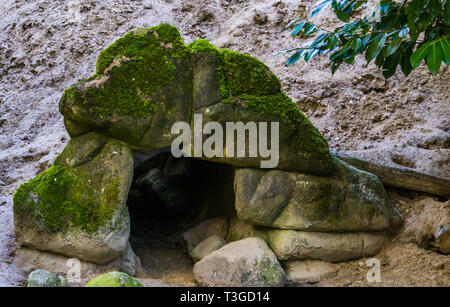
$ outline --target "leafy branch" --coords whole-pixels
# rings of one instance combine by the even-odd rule
[[[365,53],[365,59],[369,63],[374,59],[376,65],[382,69],[383,75],[386,79],[392,76],[399,65],[404,75],[409,75],[413,69],[417,68],[421,62],[425,61],[430,72],[435,75],[439,70],[443,63],[448,66],[450,61],[450,0],[404,0],[400,3],[390,0],[381,0],[374,11],[360,19],[350,21],[352,14],[368,3],[368,0],[324,0],[311,12],[311,17],[316,15],[329,4],[336,15],[345,24],[332,30],[321,27],[306,19],[296,18],[285,27],[291,30],[294,38],[300,35],[307,37],[319,32],[313,42],[305,46],[287,49],[279,51],[280,54],[293,53],[285,64],[289,67],[303,57],[306,62],[318,55],[330,54],[331,68],[333,74],[344,63],[353,64],[356,55]]]

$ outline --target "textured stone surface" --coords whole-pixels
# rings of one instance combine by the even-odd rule
[[[107,263],[122,255],[127,246],[129,234],[129,219],[126,203],[127,196],[133,174],[133,158],[131,150],[122,142],[114,140],[108,140],[103,146],[99,142],[94,155],[90,149],[86,151],[84,157],[76,139],[68,144],[61,156],[52,167],[31,181],[21,186],[17,191],[14,197],[15,231],[17,240],[20,244],[36,249],[64,255],[99,264]]]
[[[350,233],[330,233],[308,232],[285,230],[272,230],[268,231],[270,247],[280,260],[303,260],[314,259],[332,262],[337,262],[377,255],[388,237],[384,232]]]
[[[322,261],[306,260],[308,261],[294,261],[288,262],[285,266],[287,277],[286,276],[287,283],[295,284],[312,283],[317,283],[323,279],[331,277],[336,274],[338,270],[338,266],[334,264]]]
[[[37,270],[30,273],[27,283],[27,287],[63,287],[67,286],[66,280],[60,275],[54,272],[48,271],[49,270],[39,269],[41,270]]]
[[[258,128],[260,122],[278,122],[280,160],[271,167],[317,174],[329,174],[333,167],[326,140],[297,107],[281,90],[280,80],[262,62],[248,55],[224,49],[218,49],[203,39],[196,41],[186,47],[176,27],[164,24],[155,27],[135,30],[122,37],[102,52],[98,58],[96,75],[75,84],[66,90],[60,101],[60,110],[63,115],[66,128],[72,137],[91,131],[96,131],[110,137],[124,141],[132,148],[142,151],[161,149],[170,146],[177,135],[170,131],[175,122],[187,122],[194,130],[193,113],[202,114],[205,122],[217,121],[226,132],[226,122],[256,123]],[[237,138],[234,139],[234,150],[227,150],[225,146],[214,158],[195,152],[193,148],[184,150],[208,160],[249,167],[261,167],[261,161],[268,159],[253,145],[256,153],[250,157],[249,140],[245,143],[247,153],[244,158],[237,153]],[[210,136],[204,135],[199,138],[204,141]]]
[[[93,279],[89,281],[86,285],[86,287],[144,287],[141,283],[134,278],[125,273],[121,272],[109,272],[111,273],[104,274]]]
[[[216,235],[215,236],[211,236],[197,245],[190,254],[192,258],[195,262],[197,262],[204,258],[206,256],[214,251],[219,249],[225,245],[226,245],[226,241],[221,237]]]
[[[331,177],[324,177],[273,170],[237,169],[235,176],[236,207],[239,218],[251,224],[276,228],[309,231],[332,232],[363,231],[375,231],[388,229],[399,224],[401,220],[401,216],[392,205],[381,183],[376,176],[356,169],[335,158],[335,171]]]
[[[283,286],[285,281],[285,274],[275,255],[261,238],[252,238],[254,237],[230,243],[208,255],[194,265],[194,274],[198,283],[203,286],[256,287],[266,287]]]
[[[226,218],[215,218],[209,219],[204,221],[188,230],[183,233],[183,237],[186,243],[189,254],[197,245],[211,236],[216,235],[224,239],[227,234],[228,222]]]
[[[441,253],[450,254],[450,202],[449,200],[442,202],[427,196],[422,196],[414,205],[417,213],[413,212],[409,218],[405,222],[404,240],[408,242],[413,242],[424,248],[429,248],[438,249]]]
[[[108,264],[100,265],[84,261],[79,261],[80,267],[79,276],[77,276],[78,272],[74,270],[77,260],[69,261],[71,258],[43,251],[34,250],[26,247],[22,247],[17,249],[13,264],[19,269],[26,274],[38,269],[46,269],[67,277],[67,281],[70,286],[74,285],[79,287],[80,283],[78,277],[83,280],[94,274],[99,274],[108,272],[113,270],[124,272],[132,276],[136,276],[137,272],[142,269],[139,257],[136,256],[130,246],[128,246],[124,253],[118,258]],[[67,275],[71,272],[75,275]]]

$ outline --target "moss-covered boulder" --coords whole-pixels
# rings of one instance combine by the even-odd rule
[[[203,286],[248,287],[270,287],[283,286],[285,282],[285,273],[275,255],[264,241],[260,238],[251,237],[246,239],[230,243],[206,256],[194,265],[194,275],[198,283]]]
[[[66,287],[67,283],[64,277],[55,272],[49,271],[44,269],[40,269],[34,271],[30,273],[27,282],[27,287]]]
[[[82,81],[67,89],[60,101],[60,110],[64,117],[66,128],[72,137],[94,130],[106,135],[126,142],[134,149],[147,150],[168,147],[174,137],[171,133],[172,123],[179,121],[189,122],[192,105],[192,71],[189,52],[176,28],[167,24],[163,24],[153,28],[139,29],[129,33],[115,42],[100,54],[97,61],[96,74],[90,78]]]
[[[275,228],[308,231],[331,232],[366,231],[373,231],[386,230],[398,225],[402,218],[391,203],[381,183],[377,177],[366,172],[355,169],[338,159],[334,157],[335,170],[331,176],[327,177],[274,170],[269,171],[252,169],[238,169],[235,174],[236,210],[239,218],[250,224]]]
[[[189,48],[193,54],[194,88],[194,113],[203,114],[203,122],[218,121],[226,132],[226,122],[241,123],[279,122],[279,161],[277,169],[296,171],[324,175],[329,174],[333,167],[327,143],[321,134],[303,114],[291,99],[282,92],[279,79],[260,61],[248,55],[225,49],[218,49],[205,40],[199,40],[190,44]],[[228,163],[238,166],[260,168],[260,160],[268,160],[258,153],[256,157],[250,157],[249,152],[249,142],[246,138],[246,157],[231,156],[225,149],[222,157],[207,158],[212,161]],[[204,142],[209,136],[205,135]],[[201,65],[207,62],[209,65]],[[237,147],[235,138],[235,148]]]
[[[127,196],[133,175],[133,154],[126,144],[117,140],[109,139],[95,133],[89,133],[82,136],[72,139],[58,158],[53,166],[32,180],[20,186],[14,196],[14,209],[15,231],[17,240],[20,244],[33,248],[80,259],[99,264],[104,264],[120,256],[127,246],[129,235],[129,218],[126,203]]]
[[[194,131],[193,114],[202,114],[204,123],[212,121],[219,122],[226,131],[225,122],[256,122],[279,122],[279,162],[276,168],[287,170],[325,175],[331,172],[333,167],[327,143],[323,137],[292,101],[281,90],[280,81],[263,63],[251,56],[228,50],[218,49],[204,40],[196,41],[186,47],[177,29],[166,24],[155,27],[133,31],[118,40],[100,54],[95,75],[74,85],[66,90],[60,101],[60,110],[64,117],[66,128],[72,137],[91,131],[96,131],[110,137],[124,141],[134,149],[144,151],[169,147],[176,135],[171,133],[171,127],[176,122],[183,121],[189,123]],[[201,157],[208,160],[227,163],[244,167],[261,167],[261,160],[268,160],[258,151],[256,156],[236,157],[236,151],[231,155],[225,148],[222,157]],[[246,147],[248,152],[249,143],[247,138]],[[209,136],[204,134],[203,141]]]
[[[121,272],[112,272],[105,274],[101,275],[89,281],[84,287],[144,287],[141,283],[134,278],[125,273]]]

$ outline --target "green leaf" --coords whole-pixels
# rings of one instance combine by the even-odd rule
[[[410,61],[413,69],[417,68],[423,59],[431,52],[431,47],[430,49],[431,43],[432,42],[427,42],[429,43],[426,43],[416,50],[412,55]]]
[[[295,26],[292,32],[292,37],[293,37],[297,36],[307,22],[308,21],[303,21],[301,22]]]
[[[353,52],[358,52],[359,48],[362,46],[362,42],[361,38],[357,38],[353,40],[352,45],[352,49],[355,51]]]
[[[424,58],[425,58],[429,70],[434,76],[440,68],[443,60],[448,66],[449,60],[449,55],[450,51],[449,46],[449,40],[445,38],[441,37],[432,41],[427,42],[413,53],[411,57],[411,64],[414,69],[419,65]]]
[[[409,31],[409,28],[407,27],[403,29],[399,32],[399,37],[404,38],[408,35]]]
[[[332,54],[331,53],[330,60],[330,61],[334,62],[338,58],[342,55],[341,54],[340,50],[336,52]]]
[[[323,7],[327,5],[331,0],[326,0],[321,3],[312,11],[311,16],[312,17],[319,13],[323,8]]]
[[[314,28],[315,30],[316,25],[314,24],[308,24],[305,28],[304,32],[304,36],[306,36],[313,32]]]
[[[341,10],[337,10],[336,13],[337,16],[341,21],[345,22],[349,22],[349,16],[346,12]]]
[[[297,18],[288,23],[285,27],[285,29],[287,29],[291,27],[293,25],[298,21],[302,20],[302,18]]]
[[[336,62],[332,64],[332,69],[331,67],[332,73],[333,75],[338,69],[341,64],[342,63],[336,63]]]
[[[352,44],[353,39],[352,41],[352,39],[348,41],[347,42],[341,50],[340,53],[343,54],[349,49],[351,48]]]
[[[304,49],[298,51],[288,59],[286,63],[286,66],[289,66],[293,64],[298,61],[301,57],[301,56],[304,51]]]
[[[326,38],[328,34],[327,33],[323,33],[319,35],[313,42],[310,46],[310,47],[314,47],[318,45]]]
[[[329,38],[328,39],[327,44],[327,48],[331,50],[333,50],[336,46],[338,39],[338,35],[337,35],[333,33],[331,33]]]
[[[439,43],[439,45],[442,50],[442,54],[444,63],[449,66],[450,62],[450,40],[448,39],[442,39]]]
[[[430,19],[433,19],[440,13],[441,9],[441,1],[439,0],[429,0],[429,1],[426,7],[429,12],[430,16]]]
[[[403,43],[401,47],[402,52],[400,55],[400,63],[402,71],[406,77],[407,76],[411,73],[412,69],[413,70],[410,59],[413,52],[413,48],[415,44],[415,41],[409,41],[404,43]]]
[[[304,57],[305,62],[307,62],[311,59],[316,55],[318,54],[320,50],[318,49],[311,49],[313,50],[309,50],[305,55],[305,59]]]
[[[398,52],[395,53],[386,58],[383,64],[383,70],[382,72],[385,79],[387,79],[391,77],[391,76],[395,74],[397,66],[398,66],[400,59],[400,53]]]
[[[400,46],[403,40],[403,38],[399,37],[397,37],[393,39],[391,43],[387,46],[385,56],[389,56],[395,53]]]
[[[444,23],[448,26],[450,26],[450,1],[448,0],[447,0],[444,7],[443,18]]]
[[[442,63],[443,58],[442,51],[438,43],[433,43],[429,46],[431,50],[426,57],[426,61],[429,71],[435,76],[438,71]]]
[[[384,52],[380,52],[378,56],[377,56],[375,60],[375,64],[376,66],[381,68],[384,62],[385,58]]]
[[[367,62],[369,62],[376,57],[377,57],[380,52],[384,46],[386,39],[386,33],[379,33],[375,38],[369,45],[366,51],[365,57]]]

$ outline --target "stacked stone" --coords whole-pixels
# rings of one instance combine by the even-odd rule
[[[223,157],[200,158],[214,162],[227,163],[235,166],[235,204],[239,221],[245,222],[248,232],[234,237],[260,236],[263,240],[251,243],[261,248],[265,241],[280,260],[317,259],[331,261],[340,261],[374,255],[379,251],[392,229],[399,224],[401,217],[393,207],[377,177],[351,167],[330,154],[326,140],[297,107],[281,90],[280,81],[263,63],[249,56],[228,50],[219,50],[205,40],[199,40],[186,47],[176,27],[163,24],[157,27],[133,31],[118,40],[100,54],[95,75],[79,82],[65,91],[60,102],[60,110],[63,115],[66,128],[72,139],[51,168],[18,189],[14,198],[15,230],[18,243],[31,248],[77,258],[98,264],[105,264],[119,257],[126,251],[130,232],[130,223],[126,203],[133,176],[133,153],[168,148],[177,135],[171,133],[172,124],[181,121],[193,124],[194,113],[203,115],[203,122],[214,121],[225,127],[225,122],[279,122],[279,163],[276,169],[260,169],[260,163],[265,157],[235,157],[224,151]],[[274,261],[270,249],[252,257]],[[275,278],[282,278],[277,269],[269,265]]]

